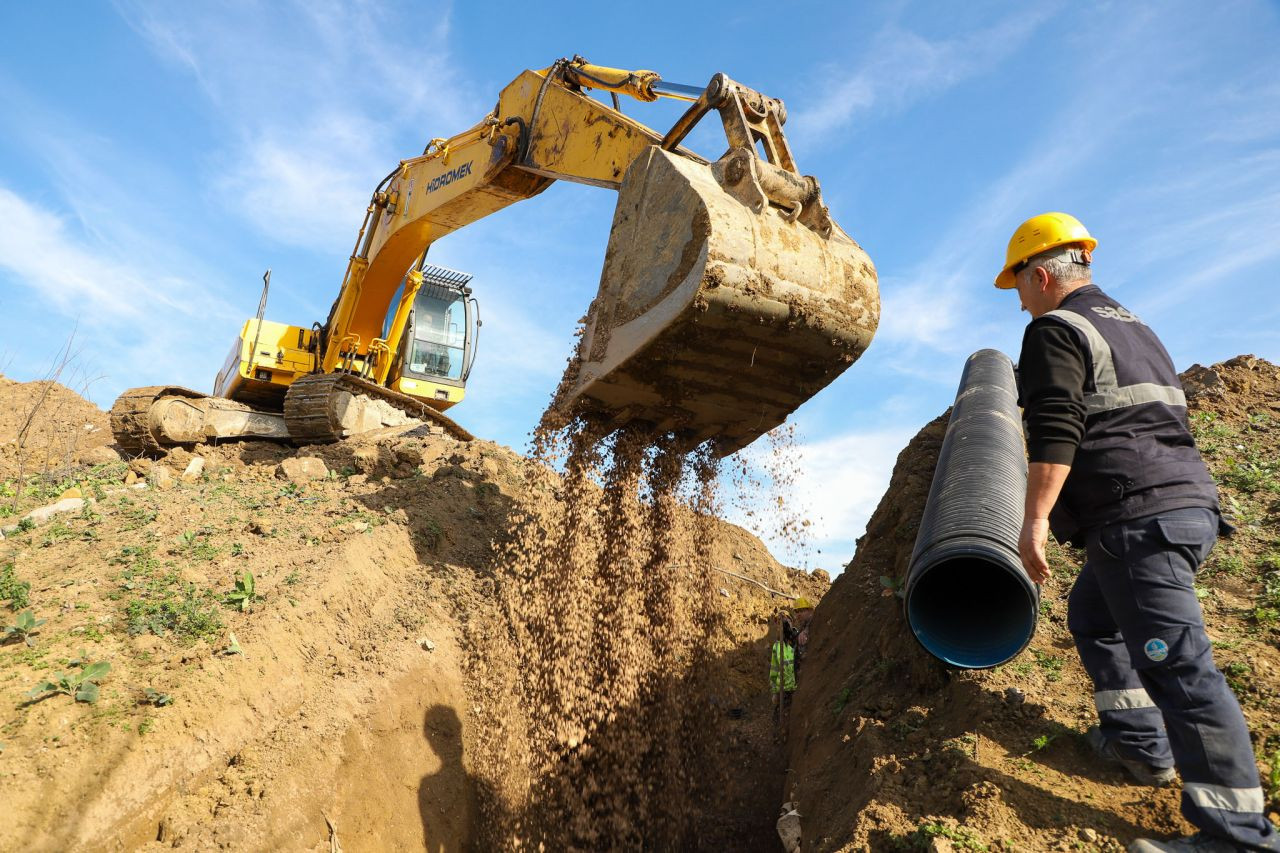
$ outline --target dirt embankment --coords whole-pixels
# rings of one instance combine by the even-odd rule
[[[1190,833],[1179,813],[1177,787],[1157,792],[1128,784],[1122,773],[1094,761],[1081,735],[1094,720],[1091,684],[1079,663],[1066,624],[1066,597],[1083,555],[1053,546],[1050,557],[1055,576],[1044,589],[1039,627],[1029,649],[1009,664],[987,672],[949,672],[918,647],[904,622],[900,601],[880,579],[898,582],[904,577],[946,425],[942,417],[923,428],[898,458],[888,491],[869,523],[855,557],[816,610],[808,676],[798,687],[786,793],[799,802],[806,850],[1119,850],[1137,835]],[[1211,368],[1194,367],[1185,374],[1194,433],[1240,532],[1217,546],[1197,581],[1216,658],[1240,700],[1251,727],[1270,810],[1280,809],[1280,489],[1280,368],[1244,355]]]
[[[159,463],[100,460],[22,484],[4,479],[0,528],[75,487],[88,502],[82,509],[12,533],[0,543],[0,623],[8,627],[25,611],[42,621],[27,644],[17,635],[0,647],[0,784],[5,804],[0,849],[328,849],[336,838],[345,850],[463,849],[480,837],[475,715],[483,705],[473,678],[477,628],[498,623],[494,545],[509,537],[513,507],[529,486],[528,461],[493,443],[392,431],[327,447],[290,450],[258,441],[177,451]],[[753,584],[718,572],[710,603],[716,615],[715,653],[703,661],[707,719],[706,776],[716,787],[689,793],[694,835],[707,848],[770,850],[786,756],[771,738],[766,680],[768,623],[781,600]],[[826,581],[778,565],[754,536],[717,520],[708,562],[789,594],[820,598]],[[71,694],[89,664],[110,663],[94,705],[55,691],[32,698],[27,691],[64,674]],[[183,477],[195,455],[203,460],[202,471]]]
[[[0,375],[0,480],[27,475],[57,475],[68,472],[88,450],[113,443],[107,413],[69,389],[53,381],[17,382]]]

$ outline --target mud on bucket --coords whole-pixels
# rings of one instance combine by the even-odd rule
[[[702,440],[715,438],[720,455],[733,452],[779,424],[804,401],[831,382],[866,350],[879,320],[879,296],[874,268],[864,250],[834,225],[825,236],[772,203],[760,189],[758,169],[769,169],[744,150],[732,152],[716,164],[708,165],[653,147],[633,162],[622,183],[598,293],[589,312],[577,364],[563,384],[559,408],[599,412],[618,425],[637,419]]]

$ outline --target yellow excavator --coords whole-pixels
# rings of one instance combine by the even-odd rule
[[[501,91],[495,109],[471,129],[453,137],[432,139],[421,156],[403,161],[378,185],[366,212],[343,282],[326,322],[305,327],[265,321],[262,312],[245,323],[210,396],[175,385],[130,389],[117,400],[110,415],[117,444],[132,453],[157,453],[170,446],[234,437],[266,437],[302,443],[330,442],[379,427],[424,421],[464,441],[472,436],[443,412],[462,400],[480,326],[467,275],[426,263],[432,242],[515,202],[535,196],[557,179],[618,190],[619,195],[598,292],[588,311],[580,344],[552,405],[565,415],[590,414],[618,426],[641,420],[695,442],[713,439],[718,455],[730,454],[774,427],[857,359],[869,344],[879,320],[876,272],[865,252],[832,221],[816,178],[800,175],[783,131],[785,105],[717,73],[705,88],[666,83],[657,73],[596,66],[576,57],[522,73]],[[664,135],[623,114],[619,94],[647,103],[662,97],[688,101],[688,109]],[[712,163],[680,145],[691,129],[712,110],[720,115],[729,148]],[[610,104],[588,94],[609,93]]]

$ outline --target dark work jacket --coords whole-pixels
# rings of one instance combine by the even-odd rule
[[[1049,519],[1056,539],[1084,544],[1082,534],[1093,527],[1185,507],[1205,507],[1218,511],[1217,489],[1189,433],[1185,395],[1169,355],[1155,334],[1137,317],[1101,291],[1093,284],[1071,292],[1057,308],[1042,317],[1071,328],[1085,358],[1085,430],[1064,486]]]

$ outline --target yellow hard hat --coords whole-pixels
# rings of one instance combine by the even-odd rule
[[[1049,249],[1068,244],[1079,244],[1091,252],[1098,244],[1080,221],[1067,213],[1051,212],[1034,216],[1020,225],[1009,241],[1005,265],[995,280],[995,287],[1002,289],[1011,289],[1016,287],[1014,268],[1022,262]]]
[[[793,601],[793,606],[796,610],[811,609],[815,606],[813,604],[807,597],[798,597]]]

